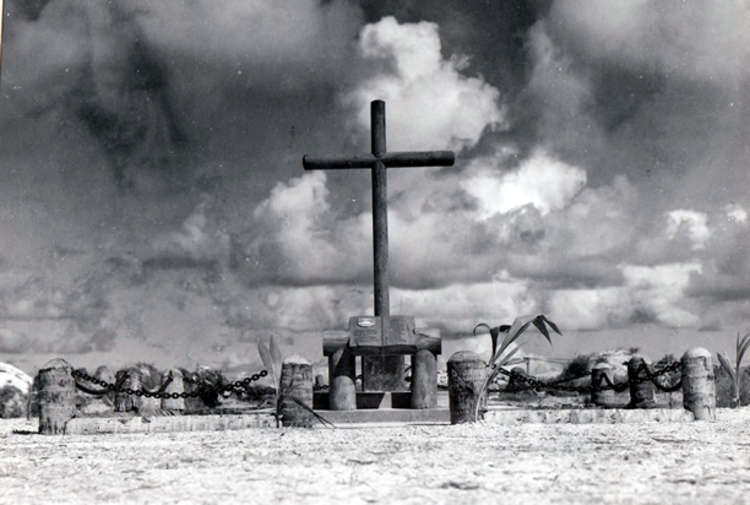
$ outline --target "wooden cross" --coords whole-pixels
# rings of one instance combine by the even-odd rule
[[[345,158],[315,158],[304,155],[303,160],[304,170],[335,169],[371,169],[372,190],[374,267],[374,316],[382,316],[384,329],[388,327],[388,320],[390,316],[389,299],[387,208],[387,168],[406,167],[453,166],[455,158],[453,151],[400,152],[386,152],[385,102],[381,100],[371,101],[371,154],[367,154]]]

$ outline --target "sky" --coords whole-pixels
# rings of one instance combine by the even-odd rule
[[[51,357],[62,356],[78,367],[148,361],[164,366],[211,365],[227,370],[258,365],[257,343],[275,335],[285,350],[321,360],[321,337],[341,334],[350,316],[372,313],[371,183],[367,171],[303,172],[302,155],[343,155],[369,152],[369,101],[386,100],[388,150],[455,150],[455,167],[389,169],[389,227],[392,313],[414,315],[418,325],[444,337],[444,355],[459,349],[487,350],[488,337],[470,337],[475,323],[504,324],[523,314],[544,313],[564,331],[551,348],[537,335],[528,335],[529,350],[556,357],[636,345],[656,359],[667,352],[680,356],[690,345],[731,352],[736,332],[750,332],[750,2],[744,0],[694,1],[496,1],[192,0],[178,3],[149,0],[7,0],[0,85],[0,359],[32,372]]]

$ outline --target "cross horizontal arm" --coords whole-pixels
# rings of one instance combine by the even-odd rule
[[[383,162],[385,167],[420,167],[443,166],[452,166],[456,160],[453,151],[424,151],[422,152],[389,152],[378,158],[371,154],[367,154],[345,158],[314,158],[307,155],[303,157],[303,166],[305,170],[336,169],[349,169],[372,168],[378,159]]]

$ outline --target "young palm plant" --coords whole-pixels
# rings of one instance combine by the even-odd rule
[[[258,351],[264,366],[271,376],[275,393],[274,394],[275,415],[277,428],[279,427],[280,416],[280,391],[281,369],[282,359],[280,350],[273,334],[267,344],[261,341],[258,342]]]
[[[740,403],[741,373],[741,365],[744,355],[750,346],[750,333],[746,334],[741,339],[738,331],[736,341],[736,362],[734,368],[727,355],[721,352],[717,353],[720,364],[730,377],[732,384],[732,406],[736,408]]]
[[[562,335],[557,325],[543,314],[521,316],[515,319],[512,325],[504,325],[491,327],[485,323],[480,323],[475,326],[472,334],[477,335],[477,329],[486,328],[492,340],[492,352],[487,366],[488,370],[480,391],[475,392],[476,398],[474,417],[475,422],[480,419],[480,410],[488,393],[489,387],[497,378],[501,368],[515,364],[521,361],[513,358],[521,347],[512,346],[527,329],[533,324],[552,346],[548,325],[557,335]],[[500,343],[500,334],[504,335]]]

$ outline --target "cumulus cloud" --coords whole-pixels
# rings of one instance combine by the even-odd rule
[[[331,211],[325,172],[315,172],[283,182],[277,183],[270,195],[255,208],[252,216],[259,225],[244,251],[245,265],[253,278],[273,280],[282,284],[290,282],[307,284],[349,281],[361,277],[367,263],[371,245],[371,226],[368,214],[340,219]]]
[[[380,63],[377,74],[366,76],[341,100],[357,110],[357,124],[363,130],[370,128],[369,102],[377,97],[387,102],[388,150],[459,149],[475,145],[486,128],[502,124],[504,117],[499,105],[499,91],[480,77],[467,77],[462,74],[465,65],[459,56],[445,60],[441,53],[441,44],[437,24],[425,22],[400,24],[394,17],[386,17],[376,23],[366,25],[360,32],[358,49],[361,57],[370,65]]]
[[[677,209],[667,213],[668,220],[665,232],[669,239],[673,239],[681,232],[685,232],[692,242],[692,250],[700,250],[705,248],[705,244],[711,234],[707,224],[707,214],[691,210]]]
[[[156,237],[153,242],[154,256],[144,261],[154,266],[180,266],[185,267],[218,264],[228,265],[230,251],[230,235],[221,229],[216,219],[210,215],[213,202],[209,195],[203,194],[200,202],[183,222],[179,230],[165,233]]]
[[[667,264],[655,266],[623,265],[619,267],[623,274],[624,282],[622,286],[595,289],[559,290],[552,292],[549,301],[550,311],[559,317],[560,323],[569,328],[594,330],[609,327],[623,327],[633,323],[653,322],[670,327],[694,327],[700,322],[700,316],[692,311],[692,307],[686,307],[685,296],[692,273],[699,273],[703,270],[701,264],[689,263],[687,264]]]
[[[736,204],[729,204],[725,206],[726,217],[729,221],[734,223],[743,224],[747,222],[748,214],[746,210],[740,205]]]
[[[11,354],[17,354],[25,352],[29,350],[31,346],[30,339],[24,333],[12,330],[12,329],[0,327],[0,352]]]
[[[540,151],[534,153],[520,164],[518,170],[507,173],[500,173],[498,166],[492,166],[493,161],[497,162],[498,158],[472,160],[467,169],[468,174],[459,183],[468,193],[479,201],[481,218],[487,218],[497,213],[503,213],[530,204],[537,208],[543,217],[552,210],[560,210],[571,201],[586,183],[586,172],[580,168],[572,166],[553,158],[546,153]],[[490,166],[481,166],[489,162]]]
[[[747,29],[750,24],[750,10],[744,0],[686,3],[675,0],[656,3],[645,1],[621,2],[587,2],[583,0],[565,0],[554,3],[550,16],[558,26],[565,26],[566,34],[578,50],[586,52],[595,57],[620,60],[646,71],[656,71],[709,80],[719,85],[729,85],[750,68],[750,34]]]

